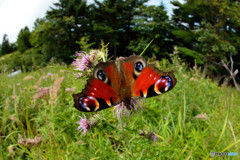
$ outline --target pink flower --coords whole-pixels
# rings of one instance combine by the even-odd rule
[[[114,107],[115,115],[120,119],[122,119],[123,113],[126,117],[130,117],[131,115],[134,111],[138,113],[138,108],[141,108],[143,111],[143,108],[137,100],[132,99],[131,98],[130,103],[127,107],[124,103],[125,102],[122,102]]]
[[[91,126],[91,124],[84,115],[83,119],[82,117],[79,118],[81,118],[79,122],[75,122],[80,125],[77,129],[77,130],[82,131],[84,132],[81,134],[85,134]]]
[[[92,68],[93,67],[93,63],[90,59],[90,55],[87,54],[85,55],[81,53],[76,53],[77,58],[74,58],[74,60],[72,64],[73,65],[75,66],[75,70],[84,71],[89,68]]]
[[[89,121],[85,116],[83,117],[78,116],[81,118],[79,122],[75,122],[80,125],[77,129],[77,130],[82,131],[84,132],[81,134],[85,134],[88,130],[99,122],[99,118],[100,118],[98,114],[97,114],[93,115],[93,116],[89,118]]]
[[[158,138],[155,133],[151,133],[149,137],[152,141],[156,141]]]
[[[141,131],[139,134],[142,136],[143,136],[148,139],[152,141],[157,141],[158,137],[157,136],[154,132],[145,131]]]

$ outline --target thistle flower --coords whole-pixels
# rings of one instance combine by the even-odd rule
[[[142,137],[143,136],[147,138],[152,141],[155,141],[159,138],[158,137],[154,132],[142,131],[139,133]]]
[[[72,64],[73,65],[75,66],[75,70],[84,71],[88,69],[88,68],[92,68],[93,67],[93,63],[90,59],[90,55],[88,54],[85,55],[81,53],[76,53],[77,58],[74,58],[74,60]]]
[[[89,129],[95,125],[96,125],[99,120],[99,117],[98,114],[95,115],[88,120],[85,116],[84,114],[84,117],[78,116],[81,118],[79,122],[75,122],[80,125],[77,129],[77,130],[82,131],[84,132],[81,134],[85,134]]]
[[[150,133],[149,137],[152,141],[156,141],[158,138],[155,133]]]
[[[143,111],[143,108],[139,102],[138,101],[138,100],[131,99],[130,102],[131,103],[127,106],[123,103],[125,102],[122,102],[114,107],[114,111],[115,115],[119,118],[117,119],[122,119],[122,116],[125,115],[126,117],[130,117],[131,115],[134,111],[138,113],[138,109],[141,108]]]
[[[89,71],[89,69],[93,68],[93,66],[94,56],[92,55],[87,54],[85,55],[82,53],[76,53],[77,58],[74,58],[74,60],[72,64],[73,65],[75,66],[75,70],[82,71]],[[78,77],[82,76],[82,73],[78,73],[80,74],[76,75],[76,78],[80,78]]]

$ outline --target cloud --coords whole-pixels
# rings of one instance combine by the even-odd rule
[[[18,34],[20,30],[26,26],[28,26],[30,30],[31,29],[32,29],[34,22],[37,18],[41,18],[45,16],[45,13],[48,8],[54,3],[52,2],[57,2],[57,0],[9,0],[5,0],[4,2],[0,4],[0,43],[4,34],[7,34],[10,41],[11,42],[15,42]]]

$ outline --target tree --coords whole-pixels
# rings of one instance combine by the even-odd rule
[[[161,6],[143,6],[137,10],[137,15],[134,20],[135,25],[134,25],[132,29],[136,37],[130,41],[130,46],[129,44],[128,48],[135,52],[140,53],[143,51],[143,50],[152,39],[154,39],[154,40],[150,47],[147,51],[147,53],[152,54],[160,58],[167,56],[172,52],[174,43],[173,38],[171,32],[172,27],[169,21],[169,19],[163,5],[159,5]]]
[[[17,49],[22,53],[28,49],[30,49],[32,47],[30,42],[30,38],[31,32],[30,32],[28,27],[24,27],[26,28],[21,29],[18,35],[17,42]]]
[[[137,16],[137,9],[143,6],[144,3],[149,0],[131,0],[127,1],[123,0],[105,0],[102,2],[95,0],[95,4],[92,8],[92,24],[94,29],[93,36],[95,41],[99,41],[101,39],[106,42],[110,43],[109,45],[110,53],[114,53],[115,56],[127,56],[133,53],[128,49],[129,44],[132,39],[136,39],[136,35],[132,28],[135,26],[134,20]]]
[[[14,43],[9,43],[8,37],[7,34],[4,34],[0,50],[0,56],[3,55],[10,53],[16,50],[16,47]]]
[[[69,57],[75,53],[75,48],[71,48],[70,45],[68,34],[61,24],[65,23],[66,25],[68,24],[72,24],[74,20],[72,17],[64,17],[63,19],[57,18],[53,18],[49,20],[45,19],[39,20],[34,24],[38,24],[37,25],[31,35],[31,43],[38,53],[40,51],[47,63],[50,59],[55,57],[57,60],[67,62],[65,63],[70,63],[71,61],[71,57]]]
[[[198,57],[203,59],[205,63],[204,68],[203,77],[211,65],[211,71],[215,72],[218,70],[222,70],[222,68],[215,68],[219,66],[214,65],[221,61],[223,57],[227,57],[230,53],[232,54],[236,54],[240,51],[238,51],[240,39],[237,33],[239,33],[240,20],[240,7],[237,1],[221,0],[207,1],[209,0],[201,0],[197,1],[191,0],[186,0],[184,4],[174,1],[171,3],[178,8],[174,9],[173,21],[177,28],[173,32],[173,33],[178,41],[178,45],[183,48],[185,47],[191,51],[184,53],[182,49],[182,54],[187,57]],[[193,59],[188,58],[192,62],[193,64]]]

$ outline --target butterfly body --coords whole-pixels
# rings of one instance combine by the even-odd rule
[[[146,98],[162,94],[170,90],[175,86],[176,82],[175,75],[174,77],[173,72],[165,72],[161,71],[153,66],[148,64],[144,58],[140,56],[133,55],[126,58],[121,58],[115,61],[101,62],[95,66],[93,74],[89,79],[87,84],[84,90],[80,93],[73,95],[76,108],[81,111],[87,112],[96,111],[111,107],[119,103],[123,102],[128,109],[131,109],[131,99],[135,99]]]

